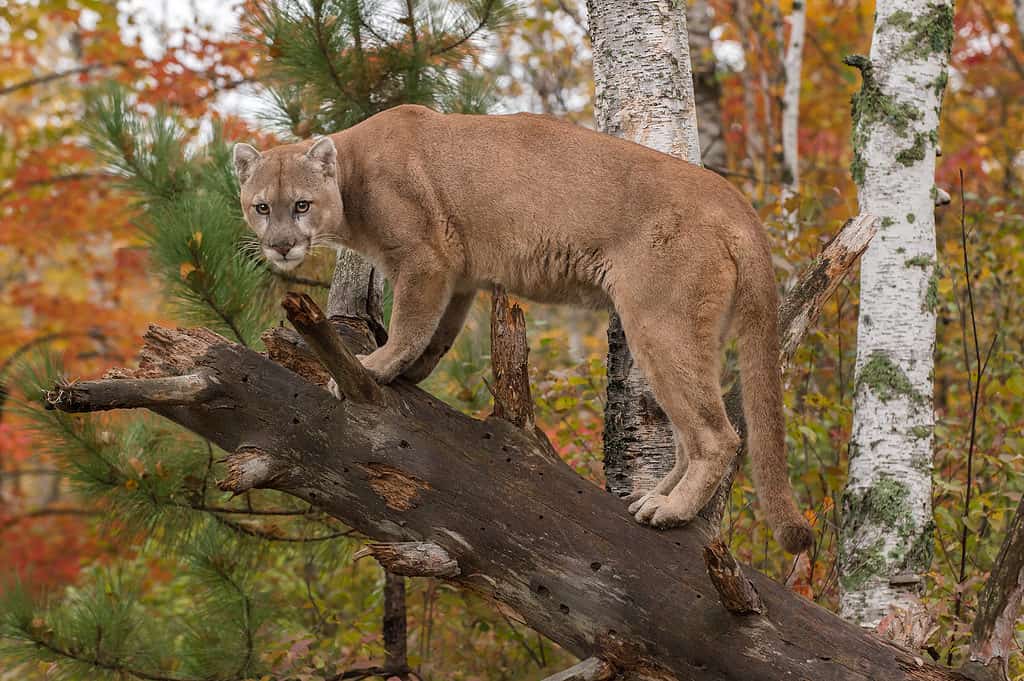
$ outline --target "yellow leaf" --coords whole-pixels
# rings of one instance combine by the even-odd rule
[[[180,275],[182,279],[187,279],[188,275],[197,269],[194,264],[187,262],[180,264],[179,271]]]
[[[134,479],[128,479],[125,483],[125,488],[132,491],[138,488],[138,481]]]
[[[201,231],[197,231],[192,234],[192,241],[197,247],[201,245],[203,235]]]

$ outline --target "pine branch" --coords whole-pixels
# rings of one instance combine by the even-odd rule
[[[88,657],[79,652],[64,648],[45,640],[26,631],[26,635],[32,644],[53,654],[91,666],[95,668],[120,674],[127,674],[148,681],[207,681],[209,680],[196,677],[190,677],[170,676],[129,667],[115,662],[110,662]]]

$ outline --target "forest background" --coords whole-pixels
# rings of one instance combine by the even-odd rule
[[[163,260],[146,228],[140,189],[116,181],[95,129],[111,99],[95,94],[113,79],[141,121],[174,119],[184,145],[195,150],[222,139],[271,144],[355,122],[342,116],[282,118],[282,60],[256,3],[236,3],[211,14],[175,2],[154,10],[143,4],[44,0],[31,3],[0,2],[0,391],[0,558],[7,608],[24,595],[45,620],[43,600],[94,605],[93,593],[162,619],[187,620],[196,605],[198,564],[215,553],[217,537],[193,537],[188,555],[176,550],[165,519],[152,520],[164,501],[153,482],[187,477],[159,453],[201,446],[175,431],[155,437],[149,424],[134,431],[126,418],[91,423],[35,411],[32,381],[59,370],[72,377],[94,377],[110,367],[128,365],[148,323],[193,323],[171,294],[170,278],[194,283],[194,263]],[[1024,157],[1020,141],[1024,135],[1024,38],[1010,2],[960,1],[941,124],[936,182],[954,201],[935,210],[940,261],[934,291],[938,314],[935,381],[934,559],[922,597],[930,617],[921,645],[939,660],[960,657],[977,596],[1024,486],[1024,309]],[[859,88],[859,74],[841,59],[869,50],[873,3],[808,1],[799,122],[800,193],[786,199],[781,124],[788,3],[712,0],[691,4],[704,20],[690,22],[700,115],[719,118],[718,134],[701,139],[704,163],[736,183],[754,203],[772,234],[780,287],[819,250],[843,219],[859,212],[851,173],[850,97]],[[214,516],[245,544],[244,587],[238,592],[260,617],[248,671],[317,679],[381,656],[382,575],[375,563],[351,560],[360,543],[335,523],[277,496],[240,500],[204,496],[197,516]],[[829,303],[786,375],[791,472],[802,507],[813,509],[818,545],[811,557],[795,564],[780,551],[754,516],[755,497],[748,476],[736,483],[725,529],[734,554],[826,607],[836,607],[838,583],[836,548],[852,406],[858,291],[851,277]],[[456,58],[430,67],[458,73],[458,101],[495,113],[532,110],[594,125],[585,7],[573,0],[523,2],[479,25],[458,21],[475,3],[451,1],[437,11],[453,16],[452,36],[473,31]],[[566,665],[567,654],[476,598],[428,580],[412,580],[408,592],[410,662],[424,679],[538,679]],[[600,457],[606,344],[603,315],[526,304],[539,423],[568,462],[596,484],[603,484]],[[489,413],[488,304],[482,295],[467,330],[426,386],[451,404],[474,415]],[[270,290],[299,289],[323,300],[333,258],[328,253],[285,280],[262,273]],[[403,23],[402,4],[366,4],[362,11],[394,36],[393,60],[416,49],[409,30],[421,20]],[[115,449],[116,481],[102,490],[85,484],[76,445]],[[94,665],[55,654],[50,661],[10,662],[11,678],[44,678],[57,672],[88,679]],[[134,524],[125,509],[144,492],[150,495],[149,526]],[[284,315],[267,304],[249,320],[253,330],[277,323]],[[986,362],[975,404],[975,343]],[[965,261],[971,267],[973,318],[965,286]],[[966,456],[976,413],[973,469]],[[203,226],[187,236],[202,243]],[[413,67],[388,61],[380,69]]]

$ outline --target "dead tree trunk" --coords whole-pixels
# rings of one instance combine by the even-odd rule
[[[1022,499],[1012,520],[987,584],[980,597],[978,611],[973,625],[968,666],[978,670],[976,676],[1002,680],[1008,679],[1008,660],[1018,649],[1014,635],[1024,600],[1024,499]]]
[[[913,654],[884,643],[750,569],[744,569],[761,604],[761,614],[737,615],[724,608],[701,558],[708,527],[698,524],[661,533],[633,522],[620,500],[579,478],[537,434],[500,419],[474,421],[412,386],[401,383],[368,396],[358,375],[359,363],[344,346],[327,364],[335,374],[343,400],[332,399],[322,387],[328,376],[309,348],[334,347],[320,336],[324,326],[300,324],[307,338],[276,328],[264,337],[273,360],[203,330],[149,329],[138,369],[120,371],[105,380],[58,385],[47,397],[51,406],[69,411],[86,411],[142,405],[210,439],[230,453],[222,488],[239,493],[252,488],[272,488],[298,496],[388,546],[371,551],[397,574],[438,576],[479,593],[583,659],[594,657],[626,678],[779,680],[786,679],[959,679],[957,672],[922,664]],[[810,320],[820,299],[813,292],[826,290],[847,270],[867,241],[844,253],[838,238],[804,281],[801,313],[788,318]],[[346,317],[348,331],[371,332],[366,321]],[[168,391],[168,381],[187,389]]]

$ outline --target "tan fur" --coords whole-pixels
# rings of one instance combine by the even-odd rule
[[[462,325],[475,291],[499,282],[514,293],[539,301],[615,308],[621,316],[631,350],[676,430],[677,464],[672,474],[630,508],[639,520],[661,527],[688,521],[705,505],[726,472],[738,443],[723,406],[718,379],[722,337],[731,318],[738,333],[746,420],[758,494],[777,538],[791,553],[809,548],[814,534],[796,507],[787,474],[776,312],[778,301],[767,239],[758,217],[744,197],[716,174],[645,147],[537,115],[483,116],[443,115],[419,106],[401,106],[318,142],[281,146],[261,154],[245,144],[235,148],[243,211],[264,245],[296,245],[278,265],[291,268],[311,244],[338,243],[362,253],[383,270],[395,285],[389,342],[362,360],[367,369],[384,384],[402,375],[417,381],[427,376],[452,343]],[[308,214],[296,215],[292,206],[301,199],[314,202]],[[259,216],[253,206],[262,201],[272,209],[269,216]]]

